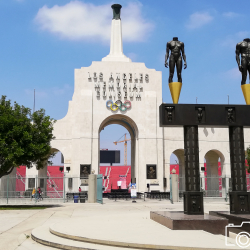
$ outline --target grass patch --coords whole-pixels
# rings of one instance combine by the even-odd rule
[[[20,206],[0,206],[0,210],[28,210],[41,209],[39,210],[44,209],[48,208],[47,207],[43,206],[26,206],[28,207]]]

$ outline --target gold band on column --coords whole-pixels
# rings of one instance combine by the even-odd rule
[[[241,85],[241,87],[245,100],[246,104],[249,105],[250,105],[250,84],[243,84],[245,85]]]
[[[180,82],[172,82],[170,83],[169,84],[169,88],[171,93],[172,99],[174,104],[178,104],[178,102],[182,86],[182,83]]]

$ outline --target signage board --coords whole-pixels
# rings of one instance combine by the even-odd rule
[[[137,198],[136,184],[137,183],[131,183],[131,198]]]

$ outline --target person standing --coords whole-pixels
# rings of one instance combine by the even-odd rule
[[[38,187],[39,196],[39,200],[43,200],[42,195],[42,191],[40,187]]]

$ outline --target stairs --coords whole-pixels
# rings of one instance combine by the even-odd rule
[[[51,233],[50,230],[49,226],[45,225],[47,226],[42,226],[37,228],[33,230],[31,236],[33,240],[39,243],[50,247],[62,249],[73,250],[86,250],[84,249],[91,250],[109,250],[107,249],[114,250],[119,250],[117,249],[124,250],[128,250],[128,248],[127,248],[111,246],[109,245],[103,245],[91,243],[84,242],[71,239],[68,239],[57,236]],[[135,248],[130,248],[129,249],[135,250]]]

